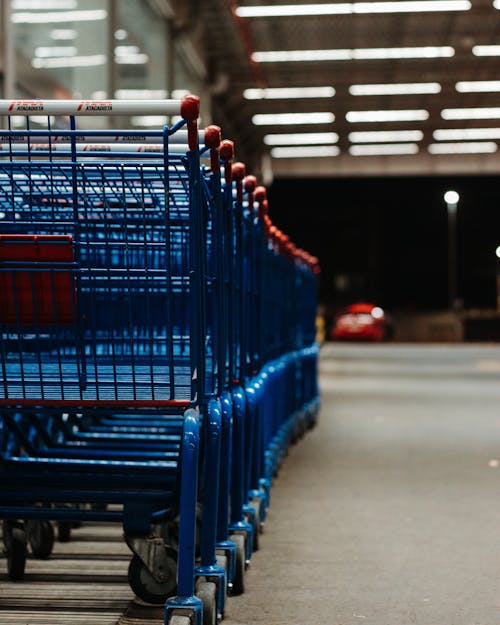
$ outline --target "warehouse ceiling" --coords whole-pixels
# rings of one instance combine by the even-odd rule
[[[323,176],[401,174],[475,174],[500,172],[500,0],[450,0],[339,2],[298,2],[266,0],[209,0],[202,3],[216,116],[236,139],[243,156],[266,173],[281,176]],[[273,115],[294,114],[293,118],[269,118]]]

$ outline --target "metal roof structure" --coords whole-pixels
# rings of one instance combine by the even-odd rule
[[[247,160],[262,164],[263,171],[270,161],[275,176],[315,176],[421,174],[480,174],[500,172],[500,1],[484,0],[387,0],[310,2],[286,0],[207,0],[201,4],[207,37],[208,63],[212,78],[215,114],[236,139]],[[289,118],[270,118],[262,115],[293,115]]]

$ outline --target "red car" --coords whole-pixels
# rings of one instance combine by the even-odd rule
[[[352,304],[343,310],[336,318],[332,329],[331,336],[332,340],[350,340],[379,341],[383,340],[385,336],[386,324],[385,313],[381,308],[373,304],[360,302]]]

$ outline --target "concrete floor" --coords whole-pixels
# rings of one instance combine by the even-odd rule
[[[494,625],[500,624],[500,347],[469,346],[327,345],[321,351],[322,410],[317,428],[292,449],[272,490],[272,504],[260,551],[254,554],[245,595],[229,600],[225,625]]]

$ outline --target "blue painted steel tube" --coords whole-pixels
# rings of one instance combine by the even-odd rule
[[[187,154],[185,161],[188,167],[189,179],[190,231],[189,235],[190,295],[190,302],[191,308],[190,313],[191,371],[193,400],[200,402],[204,401],[205,393],[206,367],[204,343],[205,338],[206,300],[203,284],[205,273],[204,226],[202,203],[202,193],[200,177],[200,158],[198,150]]]
[[[216,545],[219,481],[219,471],[221,440],[221,406],[219,400],[211,399],[208,404],[207,410],[202,425],[204,432],[203,440],[204,444],[203,490],[200,556],[201,563],[195,570],[195,577],[203,577],[216,583],[217,591],[217,607],[220,614],[224,612],[226,589],[226,571],[217,565],[216,554]]]
[[[231,512],[230,519],[232,524],[240,522],[243,517],[244,494],[245,480],[245,424],[246,402],[245,394],[242,387],[238,386],[233,389],[232,395],[233,401],[233,443],[232,466],[231,497]]]
[[[228,581],[232,581],[234,576],[236,547],[232,541],[228,540],[229,532],[229,509],[230,487],[230,472],[232,465],[232,447],[233,413],[232,399],[229,392],[225,391],[222,395],[221,399],[222,417],[220,471],[219,472],[219,491],[217,521],[217,549],[223,551],[228,559]]]
[[[219,492],[217,522],[217,539],[218,543],[227,540],[228,535],[229,513],[228,505],[229,499],[230,475],[230,464],[232,457],[232,431],[233,411],[232,402],[230,394],[227,391],[222,394],[221,401],[222,417],[220,466],[219,477]]]
[[[204,482],[202,510],[201,551],[201,567],[216,565],[215,549],[217,525],[217,520],[219,485],[218,475],[219,471],[221,444],[221,409],[219,401],[213,399],[209,401],[203,425],[204,433],[204,465],[203,478]]]
[[[184,430],[183,434],[181,458],[180,511],[179,545],[178,550],[178,596],[182,598],[192,597],[194,593],[194,578],[193,574],[195,562],[196,526],[196,505],[198,490],[198,465],[200,441],[200,432],[199,413],[193,409],[189,409],[185,414]]]

